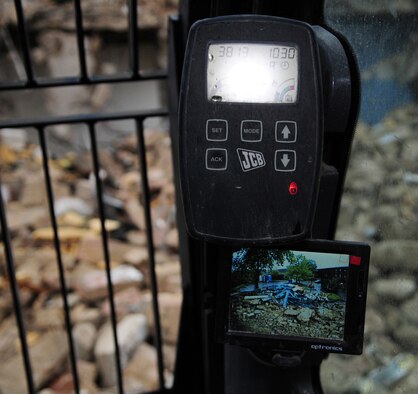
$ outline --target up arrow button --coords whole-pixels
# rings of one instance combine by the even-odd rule
[[[283,128],[282,132],[283,138],[286,140],[290,139],[289,138],[289,134],[290,136],[291,132],[288,127],[287,125]]]
[[[297,136],[297,125],[295,121],[277,121],[275,125],[275,138],[276,142],[285,143],[292,143],[296,142]]]

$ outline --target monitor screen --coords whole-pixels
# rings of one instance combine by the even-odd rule
[[[346,254],[259,248],[242,248],[232,253],[231,284],[229,295],[229,306],[228,331],[271,336],[286,336],[319,339],[343,340],[344,336],[349,265],[357,261],[358,257]]]
[[[238,43],[209,44],[207,56],[207,100],[218,102],[263,103],[293,103],[297,102],[298,80],[298,49],[294,46],[264,44]]]

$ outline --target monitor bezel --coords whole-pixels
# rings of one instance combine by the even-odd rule
[[[347,294],[345,314],[344,335],[344,340],[305,337],[301,336],[270,335],[238,331],[229,329],[229,314],[231,279],[232,253],[244,247],[253,247],[248,245],[242,245],[234,247],[220,248],[219,253],[220,265],[218,281],[216,320],[216,332],[217,340],[226,343],[257,349],[268,349],[273,352],[288,351],[300,351],[327,352],[347,354],[361,354],[363,349],[364,329],[367,292],[367,284],[370,255],[370,246],[364,243],[354,242],[322,240],[307,240],[296,244],[286,245],[273,245],[256,248],[313,252],[346,254],[361,257],[361,265],[348,264]]]

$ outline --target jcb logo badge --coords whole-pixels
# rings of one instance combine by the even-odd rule
[[[237,149],[238,156],[241,164],[242,169],[244,172],[260,168],[266,165],[266,162],[264,156],[261,152],[250,150],[242,149],[238,148],[240,149]]]

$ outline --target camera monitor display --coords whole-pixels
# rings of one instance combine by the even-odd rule
[[[365,291],[369,252],[368,245],[327,241],[310,241],[297,248],[288,249],[243,247],[233,249],[229,255],[229,282],[227,294],[226,328],[227,336],[254,340],[256,338],[290,340],[312,350],[320,350],[350,353],[361,353],[365,307]]]

